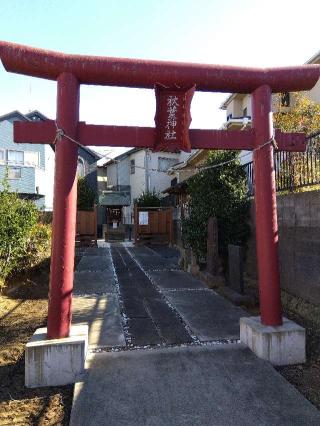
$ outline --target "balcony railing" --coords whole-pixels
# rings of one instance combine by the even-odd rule
[[[280,151],[276,152],[274,156],[274,163],[276,183],[276,191],[293,191],[296,189],[309,186],[320,185],[320,132],[319,132],[308,137],[307,147],[306,152],[299,153]],[[251,161],[243,166],[246,170],[248,186],[248,195],[250,196],[254,195],[254,175],[253,162]]]
[[[131,188],[131,186],[129,185],[109,185],[101,192],[105,193],[116,192],[130,192]]]
[[[235,117],[231,114],[230,113],[227,117],[227,122],[231,120],[240,120],[238,121],[246,119],[251,120],[252,117],[248,115],[240,116],[235,116]]]

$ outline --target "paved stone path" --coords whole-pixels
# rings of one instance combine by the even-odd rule
[[[239,318],[246,315],[241,309],[232,305],[207,287],[200,281],[178,269],[176,250],[162,248],[152,249],[147,247],[127,248],[120,245],[114,245],[110,248],[89,248],[82,251],[82,256],[75,273],[75,283],[73,303],[73,323],[89,322],[89,346],[96,348],[105,348],[119,346],[128,346],[171,345],[239,338]]]
[[[89,248],[81,251],[82,257],[76,269],[74,280],[73,314],[72,321],[75,324],[85,323],[89,325],[89,344],[91,349],[118,347],[122,347],[126,345],[119,303],[118,290],[115,276],[114,275],[112,259],[109,249],[99,248]]]
[[[119,284],[120,294],[122,298],[124,311],[127,318],[127,325],[131,343],[140,346],[160,344],[172,344],[191,343],[192,339],[181,319],[177,312],[168,305],[165,298],[149,279],[126,249],[122,247],[113,247],[111,251],[117,277]],[[161,263],[163,259],[159,255],[147,257],[150,259],[154,257],[152,264]]]
[[[231,425],[320,425],[320,413],[267,363],[256,358],[251,351],[239,343],[239,318],[246,313],[209,289],[200,281],[178,269],[176,250],[164,248],[125,247],[117,243],[109,248],[90,248],[81,250],[82,257],[75,273],[75,286],[73,302],[73,323],[86,322],[89,326],[89,351],[86,371],[75,386],[74,400],[71,418],[71,425]]]

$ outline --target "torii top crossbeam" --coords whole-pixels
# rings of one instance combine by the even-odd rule
[[[156,82],[165,86],[173,86],[177,84],[184,86],[195,85],[198,91],[250,93],[262,85],[268,85],[273,92],[280,92],[310,90],[316,83],[320,76],[320,65],[310,65],[275,68],[252,68],[204,64],[132,59],[65,54],[47,50],[33,48],[22,45],[0,41],[0,57],[5,69],[10,72],[48,79],[56,80],[61,73],[66,72],[73,74],[81,84],[88,84],[145,88],[154,88]]]
[[[0,41],[0,58],[7,71],[56,81],[61,73],[71,73],[81,84],[109,85],[142,88],[154,88],[156,84],[172,87],[177,84],[181,86],[195,85],[197,90],[210,91],[250,93],[262,85],[268,85],[273,92],[283,92],[297,90],[307,90],[314,86],[320,75],[320,66],[316,65],[263,69],[213,65],[102,57],[98,56],[71,55]],[[76,137],[82,145],[92,145],[93,139],[95,145],[131,146],[153,148],[155,133],[153,128],[87,125],[79,122]],[[191,129],[190,133],[191,145],[193,149],[253,149],[253,132],[249,131],[245,133],[209,130]],[[25,142],[32,141],[36,143],[50,142],[54,140],[55,124],[49,121],[44,123],[15,123],[15,142]],[[277,139],[279,149],[294,151],[304,151],[304,136],[300,134],[288,135],[278,132]]]
[[[261,320],[264,325],[279,326],[282,322],[278,252],[278,233],[273,156],[273,130],[271,100],[271,92],[280,92],[310,90],[318,81],[320,74],[320,65],[308,65],[293,67],[261,69],[213,65],[180,63],[74,55],[68,55],[0,41],[0,58],[7,71],[57,81],[57,120],[40,123],[18,122],[14,124],[14,142],[50,143],[54,140],[57,126],[64,133],[56,145],[53,229],[50,279],[50,294],[48,318],[48,338],[59,338],[69,336],[73,282],[74,250],[76,215],[77,180],[76,176],[78,148],[70,139],[75,139],[83,145],[93,145],[154,147],[155,128],[148,128],[87,125],[79,122],[80,84],[91,84],[154,89],[156,85],[165,86],[167,91],[176,86],[190,90],[252,93],[253,126],[251,130],[246,132],[188,129],[189,120],[183,135],[190,139],[189,148],[226,149],[253,149],[256,220],[257,258],[259,277]],[[304,134],[287,134],[279,132],[275,134],[280,150],[304,151]],[[185,122],[188,116],[174,117],[174,121]]]

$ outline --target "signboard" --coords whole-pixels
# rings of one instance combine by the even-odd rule
[[[195,86],[187,89],[181,88],[166,88],[157,84],[155,88],[156,104],[156,113],[155,117],[156,129],[156,139],[153,151],[160,151],[175,152],[182,151],[191,152],[191,145],[189,137],[189,128],[191,121],[190,107],[193,96],[195,90]]]
[[[145,212],[141,211],[139,213],[139,225],[148,225],[148,213],[146,210]]]

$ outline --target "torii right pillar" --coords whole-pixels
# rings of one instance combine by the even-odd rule
[[[271,103],[271,90],[268,85],[264,85],[255,90],[252,95],[253,128],[255,133],[253,158],[254,166],[255,203],[256,219],[256,235],[257,257],[259,280],[260,307],[262,324],[270,326],[278,326],[282,325],[281,301],[279,267],[278,250],[278,230],[275,177],[273,152],[274,148],[272,143],[262,146],[272,139],[273,135],[273,127]]]
[[[256,241],[260,307],[260,317],[240,318],[240,340],[248,346],[259,357],[269,361],[275,365],[283,365],[305,363],[305,330],[294,322],[282,317],[280,279],[279,266],[278,243],[279,238],[278,231],[276,193],[274,162],[274,147],[271,142],[273,137],[272,100],[272,90],[267,84],[256,89],[252,94],[252,111],[254,135],[254,150],[253,155],[256,227]]]

